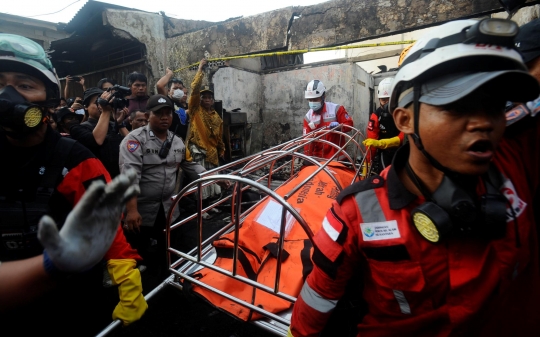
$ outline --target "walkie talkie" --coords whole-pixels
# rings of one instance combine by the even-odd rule
[[[170,140],[168,139],[166,139],[162,145],[158,154],[160,158],[166,158],[172,145],[173,140],[176,134],[177,128],[178,130],[178,125],[177,125],[173,134]]]

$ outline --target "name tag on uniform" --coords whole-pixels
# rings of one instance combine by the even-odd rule
[[[397,222],[395,219],[390,221],[366,223],[360,224],[363,238],[364,241],[372,241],[401,238]]]

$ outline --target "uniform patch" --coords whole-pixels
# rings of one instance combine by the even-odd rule
[[[131,140],[127,141],[127,147],[128,151],[132,153],[136,151],[140,146],[140,143],[138,141],[134,140]]]
[[[400,238],[400,234],[397,222],[395,219],[390,221],[366,223],[360,223],[363,239],[365,241],[373,241]]]
[[[366,128],[370,131],[373,131],[374,125],[374,121],[370,119],[368,123],[368,127]]]
[[[509,202],[513,209],[510,209],[507,205],[507,222],[513,221],[515,216],[516,218],[520,216],[523,212],[527,205],[526,203],[519,198],[515,189],[511,181],[507,179],[503,185],[501,191]]]
[[[528,108],[524,105],[522,104],[517,106],[511,110],[507,112],[506,113],[506,122],[507,126],[508,126],[520,120],[525,117],[529,114]]]
[[[347,114],[345,114],[345,118],[348,119],[350,119],[350,116]]]

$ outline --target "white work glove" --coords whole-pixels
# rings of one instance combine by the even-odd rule
[[[329,125],[330,128],[333,128],[339,125],[339,123],[334,121],[335,122],[331,122]]]
[[[133,183],[137,176],[134,169],[118,176],[107,185],[101,181],[96,181],[92,183],[79,202],[69,214],[62,228],[59,233],[53,218],[44,215],[39,222],[38,237],[44,247],[44,262],[45,270],[50,274],[61,272],[70,273],[87,271],[101,260],[111,245],[116,235],[122,211],[126,202],[139,193],[139,187]]]

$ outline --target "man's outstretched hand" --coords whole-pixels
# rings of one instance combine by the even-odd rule
[[[56,270],[69,273],[86,271],[99,262],[108,250],[114,239],[119,225],[122,211],[127,201],[133,197],[139,194],[139,187],[133,184],[136,177],[135,171],[131,170],[123,174],[119,175],[107,185],[100,181],[93,182],[74,209],[69,214],[62,229],[58,232],[57,225],[51,217],[47,216],[42,217],[39,224],[38,237],[44,247],[45,263],[47,271],[52,273]],[[52,266],[46,266],[51,261]]]

